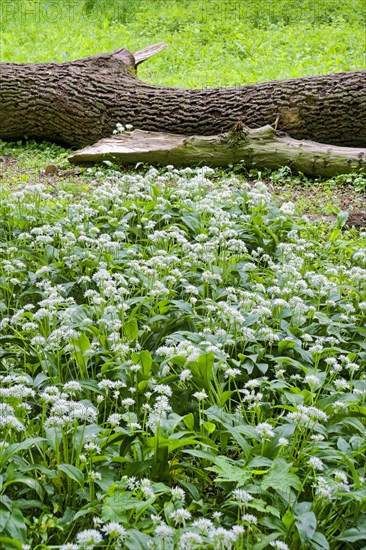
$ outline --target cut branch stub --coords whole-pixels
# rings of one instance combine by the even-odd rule
[[[159,43],[154,45],[150,46],[138,51],[133,54],[135,59],[135,65],[136,67],[143,62],[153,56],[159,53],[168,46],[164,43]]]
[[[189,136],[136,130],[100,140],[95,144],[69,155],[69,161],[76,164],[101,162],[107,160],[118,164],[143,162],[150,164],[182,166],[210,165],[216,167],[225,166],[243,161],[248,168],[277,168],[287,164],[295,170],[311,176],[325,176],[330,177],[340,173],[346,173],[359,169],[366,169],[366,149],[332,146],[304,140],[300,141],[278,133],[273,127],[267,125],[257,129],[250,129],[244,126],[236,126],[226,133],[212,136]]]

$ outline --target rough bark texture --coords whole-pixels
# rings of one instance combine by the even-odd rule
[[[252,85],[214,89],[184,89],[155,86],[141,82],[136,76],[135,69],[137,62],[132,53],[122,49],[108,54],[103,54],[67,63],[31,64],[0,63],[0,139],[15,140],[24,137],[49,140],[73,146],[82,146],[96,142],[100,138],[110,136],[117,122],[132,124],[136,128],[152,131],[174,132],[186,135],[213,135],[230,129],[236,122],[241,121],[253,129],[277,122],[277,127],[296,139],[310,139],[324,143],[360,147],[366,147],[366,70],[360,71],[263,83]]]
[[[332,146],[305,140],[301,142],[279,134],[270,125],[254,130],[237,125],[229,133],[209,137],[201,136],[188,137],[183,135],[151,132],[137,130],[102,140],[70,155],[69,161],[77,164],[101,162],[107,159],[116,163],[142,163],[181,166],[205,164],[217,167],[243,161],[247,167],[266,168],[277,168],[284,165],[288,165],[295,170],[311,176],[323,176],[330,177],[340,173],[346,173],[359,169],[366,169],[366,149]]]

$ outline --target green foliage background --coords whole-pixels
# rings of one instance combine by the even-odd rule
[[[104,51],[109,51],[122,47],[134,51],[163,40],[169,46],[168,51],[144,64],[139,71],[141,79],[165,85],[195,87],[233,85],[276,79],[359,69],[366,67],[365,44],[366,3],[362,0],[349,0],[345,2],[326,0],[300,2],[291,0],[255,0],[251,2],[232,2],[217,0],[169,0],[169,2],[136,0],[85,0],[60,2],[41,0],[4,0],[1,4],[0,61],[31,62],[64,61]]]

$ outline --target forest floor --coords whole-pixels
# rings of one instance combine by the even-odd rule
[[[333,222],[340,212],[348,212],[347,226],[361,229],[366,227],[366,176],[356,174],[339,176],[335,178],[326,180],[310,179],[300,174],[294,174],[286,167],[277,171],[270,171],[262,172],[254,171],[243,173],[242,167],[237,167],[242,173],[238,173],[239,180],[243,179],[254,184],[261,180],[268,186],[268,190],[279,203],[292,201],[295,206],[295,210],[298,215],[306,215],[313,221],[321,220]],[[65,155],[61,153],[61,158],[55,160],[46,153],[42,158],[31,161],[27,155],[24,159],[18,154],[20,150],[14,150],[15,154],[6,154],[0,155],[0,184],[5,182],[15,185],[23,181],[30,183],[41,183],[52,190],[62,188],[78,195],[78,191],[85,190],[96,184],[92,177],[94,170],[88,172],[88,168],[71,166],[65,159]],[[229,174],[231,169],[226,169],[225,174]],[[101,171],[107,168],[101,165]],[[221,171],[217,170],[218,179]]]

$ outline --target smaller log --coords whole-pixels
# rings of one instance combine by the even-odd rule
[[[296,140],[278,132],[271,126],[267,125],[257,129],[250,129],[239,122],[229,132],[212,136],[193,136],[136,130],[100,140],[95,144],[77,151],[69,156],[69,161],[75,164],[96,163],[108,160],[118,164],[134,164],[139,162],[162,165],[172,165],[176,167],[204,165],[220,167],[238,163],[242,160],[248,168],[275,169],[285,165],[290,166],[293,170],[309,176],[320,176],[329,177],[362,169],[366,170],[366,149],[328,145],[306,140]]]

